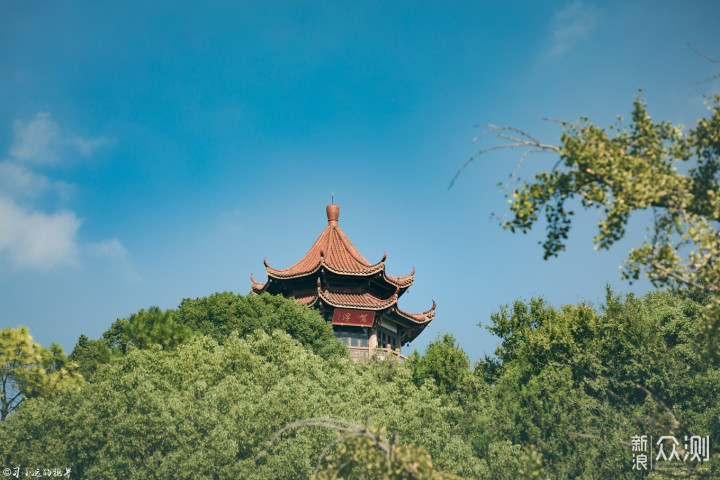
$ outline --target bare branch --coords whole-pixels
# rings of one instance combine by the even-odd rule
[[[604,389],[615,399],[618,400],[622,400],[620,396],[619,396],[614,392],[608,388]]]
[[[490,127],[473,138],[470,142],[470,144],[472,144],[479,140],[482,137],[490,133],[500,130],[502,130],[502,127],[500,127],[490,124],[484,124],[489,127]]]
[[[496,135],[498,138],[512,142],[507,144],[497,145],[483,149],[470,157],[458,170],[449,185],[448,189],[452,188],[453,184],[467,166],[481,155],[491,151],[509,148],[530,148],[530,152],[524,153],[523,158],[529,153],[547,152],[548,151],[559,153],[561,149],[553,145],[544,144],[526,132],[515,127],[490,125],[490,128],[484,131],[473,139],[471,143],[475,142],[480,138],[492,132],[514,132],[525,138],[519,138],[500,133]]]
[[[693,47],[690,42],[686,42],[689,48],[697,55],[703,59],[712,63],[720,63],[720,58],[713,58],[703,54]],[[720,77],[720,72],[706,79],[690,83],[690,85],[696,85],[708,82]]]
[[[678,282],[691,287],[704,291],[709,292],[713,292],[718,291],[718,287],[715,285],[705,285],[695,282],[690,279],[683,277],[669,269],[655,262],[650,263],[655,269],[660,271],[666,276],[672,278]]]
[[[673,413],[661,399],[654,397],[652,393],[645,387],[639,384],[636,384],[636,388],[643,390],[649,397],[657,402],[665,411],[670,417],[672,422],[670,426],[673,430],[680,427],[680,422],[676,418]]]
[[[476,142],[480,138],[490,133],[497,131],[513,131],[525,137],[532,142],[539,143],[538,140],[533,137],[525,131],[512,126],[498,126],[491,124],[486,124],[489,128],[480,134],[475,137],[471,140],[471,144]]]
[[[697,55],[702,58],[710,62],[715,63],[720,63],[720,59],[710,57],[701,53],[688,41],[686,43],[691,50]]]
[[[562,125],[571,125],[580,129],[586,129],[583,126],[576,123],[565,120],[557,119],[550,117],[543,117],[542,120],[550,122],[559,123]]]
[[[356,432],[352,432],[347,434],[339,436],[327,445],[325,447],[321,453],[318,459],[314,473],[316,474],[319,472],[322,462],[325,457],[327,452],[335,445],[349,438],[361,436]]]
[[[496,150],[509,148],[521,147],[525,145],[509,144],[504,145],[500,145],[487,148],[477,153],[472,156],[460,167],[451,181],[448,189],[452,188],[453,184],[467,166],[478,157],[483,154],[491,151]]]
[[[337,430],[343,432],[351,433],[362,429],[362,427],[353,423],[338,419],[323,417],[319,417],[315,418],[305,419],[290,423],[276,432],[268,441],[268,446],[257,454],[255,458],[256,461],[267,453],[272,446],[272,445],[282,434],[291,429],[307,426],[318,426]]]
[[[698,81],[690,83],[689,85],[697,85],[699,84],[706,83],[720,77],[720,73],[719,73],[717,74],[716,74],[703,80]]]
[[[13,403],[17,398],[21,396],[21,392],[18,392],[17,394],[10,399],[7,403],[12,406]],[[21,403],[22,399],[16,403],[12,408],[17,408],[17,406]]]
[[[502,134],[498,134],[497,137],[515,142],[519,146],[536,147],[544,151],[550,151],[559,152],[559,148],[553,145],[542,144],[542,143],[535,141],[528,141]]]
[[[288,424],[276,432],[268,441],[268,447],[264,449],[256,455],[255,460],[256,462],[264,455],[268,452],[274,442],[285,432],[291,429],[307,426],[318,426],[345,432],[345,434],[339,436],[324,447],[316,463],[315,474],[319,472],[322,462],[325,458],[328,451],[339,443],[351,438],[367,438],[375,447],[384,452],[389,469],[391,460],[393,455],[391,445],[386,440],[382,430],[376,437],[368,428],[344,420],[325,417],[317,417],[319,418],[302,419]],[[347,463],[340,465],[339,470],[342,470]],[[368,423],[370,419],[368,415],[367,419]],[[397,440],[397,433],[394,438]]]

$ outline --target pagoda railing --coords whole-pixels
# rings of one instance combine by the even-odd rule
[[[364,360],[368,360],[374,356],[376,356],[381,360],[388,358],[397,357],[401,362],[407,360],[408,357],[403,355],[398,351],[394,350],[388,346],[383,348],[379,347],[373,348],[374,347],[349,346],[350,355],[353,361]]]

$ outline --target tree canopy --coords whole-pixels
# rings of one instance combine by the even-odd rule
[[[68,465],[79,478],[305,478],[312,474],[323,448],[337,436],[331,431],[304,428],[279,438],[260,460],[254,459],[274,433],[289,422],[304,418],[332,416],[363,424],[368,421],[397,433],[401,443],[425,447],[439,468],[470,477],[482,476],[483,462],[473,455],[471,446],[456,429],[447,427],[462,415],[459,407],[444,403],[433,388],[415,387],[408,367],[395,364],[392,379],[378,383],[373,365],[356,366],[347,358],[322,359],[281,331],[267,334],[260,330],[247,336],[229,335],[222,345],[206,335],[169,350],[156,346],[143,350],[133,349],[100,368],[82,390],[70,391],[55,400],[35,399],[9,417],[0,430],[0,460],[6,465]],[[13,433],[18,431],[24,432],[22,438]]]
[[[67,465],[78,478],[331,478],[335,475],[357,479],[362,473],[387,478],[634,478],[629,441],[634,434],[720,437],[720,369],[701,358],[703,335],[697,324],[706,307],[691,297],[670,291],[623,297],[608,290],[600,308],[583,303],[556,308],[541,299],[518,301],[497,310],[488,329],[501,339],[495,357],[482,360],[472,368],[452,335],[445,333],[405,363],[388,360],[353,364],[347,354],[324,356],[283,330],[263,331],[271,320],[260,321],[260,328],[240,336],[235,330],[220,340],[200,333],[169,349],[158,343],[142,348],[132,346],[100,363],[82,388],[29,398],[0,425],[0,463],[7,465]],[[684,466],[717,473],[720,457],[706,463],[688,462]],[[258,297],[260,311],[277,302],[279,311],[292,300]]]
[[[413,370],[413,377],[417,385],[421,384],[427,379],[433,379],[439,390],[443,394],[450,394],[462,389],[462,386],[471,372],[469,359],[464,350],[457,345],[455,337],[449,333],[444,333],[426,347],[424,355],[413,355],[410,359]]]
[[[63,390],[71,386],[80,386],[84,378],[75,371],[76,364],[68,363],[62,348],[57,344],[52,344],[49,350],[34,342],[27,328],[21,327],[16,329],[8,328],[0,331],[0,421],[5,421],[8,415],[19,407],[23,401],[34,396],[43,396],[48,397],[59,394]]]
[[[608,249],[625,235],[628,222],[634,212],[651,210],[652,216],[645,241],[630,250],[621,275],[631,281],[646,275],[655,286],[691,290],[703,295],[708,305],[704,325],[706,334],[715,339],[706,353],[712,358],[720,355],[720,344],[717,340],[720,327],[720,264],[716,260],[720,255],[720,97],[716,96],[709,107],[709,114],[688,130],[668,122],[653,122],[644,100],[636,99],[629,124],[625,125],[623,120],[607,129],[596,126],[584,117],[577,123],[560,121],[562,132],[559,145],[547,144],[514,127],[492,127],[482,134],[497,133],[500,138],[510,142],[484,149],[468,161],[463,168],[477,156],[499,148],[525,147],[527,153],[542,151],[555,153],[559,157],[553,167],[524,180],[511,192],[510,205],[512,217],[501,224],[508,231],[527,233],[543,215],[547,234],[542,246],[545,260],[564,251],[574,213],[572,199],[585,209],[595,209],[602,215],[594,241],[596,248]]]
[[[347,351],[342,344],[335,339],[332,327],[315,311],[280,296],[251,294],[246,296],[224,291],[200,298],[184,299],[176,309],[163,311],[157,306],[131,314],[129,318],[117,319],[100,339],[92,340],[82,334],[69,358],[79,364],[79,370],[89,379],[101,364],[107,363],[114,357],[125,355],[129,347],[145,349],[158,345],[166,349],[172,349],[198,335],[206,335],[223,343],[231,333],[242,337],[259,330],[270,333],[276,329],[284,331],[317,354],[325,358],[336,356],[347,356]]]
[[[200,334],[210,336],[221,343],[233,330],[242,337],[259,329],[269,333],[276,329],[284,331],[317,354],[325,358],[336,355],[347,356],[347,351],[340,342],[336,340],[331,325],[326,322],[318,312],[293,301],[289,301],[280,295],[272,295],[265,293],[261,295],[241,295],[228,292],[214,294],[207,297],[193,299],[184,299],[178,307],[174,317],[177,322]]]

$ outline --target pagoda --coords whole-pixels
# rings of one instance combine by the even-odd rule
[[[270,267],[265,259],[267,281],[263,283],[256,281],[251,274],[252,290],[258,294],[263,293],[280,294],[319,311],[327,321],[332,323],[335,335],[349,347],[352,359],[369,358],[379,349],[401,356],[401,346],[406,345],[418,336],[435,316],[435,301],[431,309],[422,313],[410,313],[399,308],[398,300],[414,282],[415,268],[409,275],[396,277],[387,274],[385,268],[386,255],[377,263],[371,264],[364,258],[338,226],[339,206],[333,203],[326,207],[328,224],[305,256],[286,270]]]

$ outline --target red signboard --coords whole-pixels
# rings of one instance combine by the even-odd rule
[[[335,309],[333,315],[332,324],[337,325],[345,325],[367,327],[372,327],[375,313],[374,311],[339,309]]]

